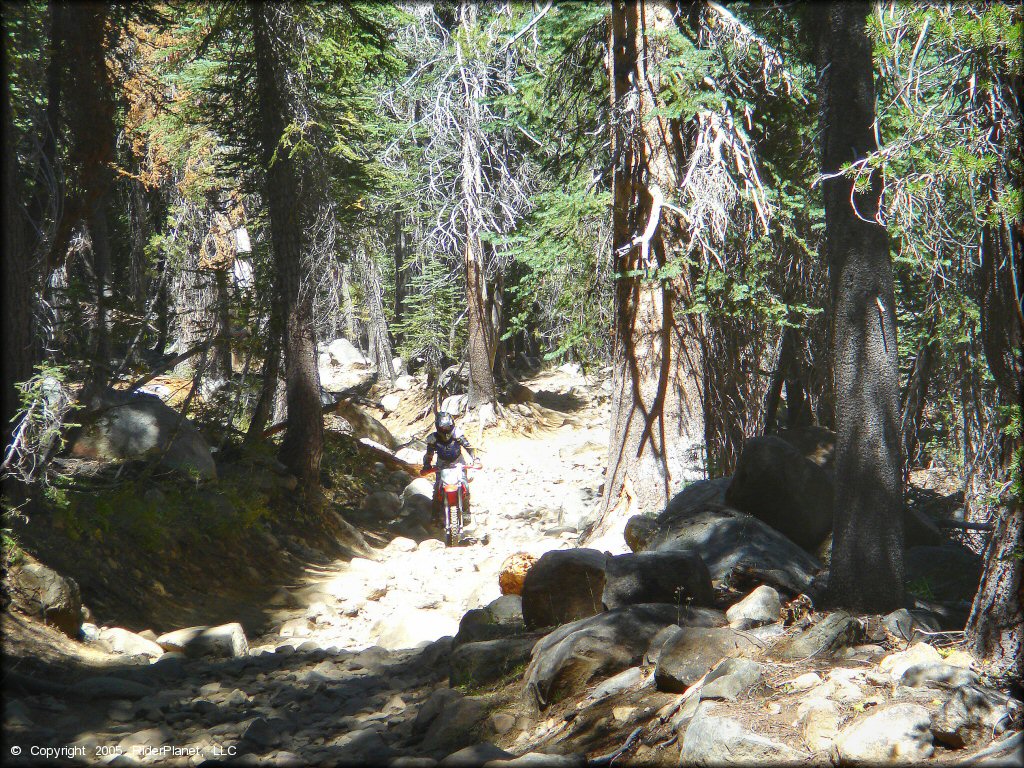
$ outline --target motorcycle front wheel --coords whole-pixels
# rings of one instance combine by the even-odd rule
[[[459,543],[460,539],[462,524],[461,497],[457,507],[453,507],[446,503],[445,527],[445,544],[450,547],[455,546]]]

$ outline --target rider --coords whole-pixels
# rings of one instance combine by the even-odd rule
[[[430,471],[432,461],[436,452],[438,470],[462,463],[462,451],[464,450],[473,466],[480,467],[480,461],[474,457],[469,441],[455,423],[451,414],[442,411],[438,413],[435,419],[435,431],[428,436],[426,452],[423,459],[422,475]],[[441,501],[440,470],[436,474],[434,498],[433,502],[435,518],[441,518]],[[470,523],[470,501],[467,484],[463,513],[463,523]]]

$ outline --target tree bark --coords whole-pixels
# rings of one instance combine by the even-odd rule
[[[354,305],[351,294],[351,266],[347,263],[341,265],[340,273],[342,304],[342,310],[345,326],[345,332],[349,341],[358,348],[359,345],[359,336],[355,314]]]
[[[495,350],[495,333],[488,310],[488,290],[481,233],[483,229],[482,212],[483,181],[480,148],[481,116],[480,105],[487,93],[487,75],[483,63],[469,58],[460,45],[458,54],[463,91],[463,105],[461,191],[466,230],[466,243],[464,253],[467,304],[469,377],[468,408],[473,409],[496,404],[497,394],[493,370]],[[459,7],[460,24],[468,38],[475,33],[478,8],[474,2],[462,2]]]
[[[54,33],[64,36],[55,47],[62,63],[70,63],[68,83],[60,89],[71,134],[70,166],[76,171],[76,184],[67,186],[47,258],[46,269],[47,275],[63,263],[73,228],[99,207],[113,179],[111,165],[115,158],[115,107],[112,94],[113,88],[106,64],[107,30],[111,5],[97,2],[81,2],[67,5],[63,10],[61,24],[54,24]]]
[[[995,529],[987,546],[983,576],[966,628],[968,646],[975,654],[992,662],[999,673],[1013,677],[1019,681],[1024,670],[1024,610],[1024,581],[1022,577],[1022,554],[1024,550],[1024,523],[1019,499],[1011,498],[1010,503],[1001,506]]]
[[[323,422],[321,410],[320,387],[312,325],[311,295],[300,290],[303,238],[303,224],[301,217],[300,169],[287,151],[277,151],[290,119],[283,55],[273,47],[287,35],[280,20],[285,7],[268,4],[250,5],[253,25],[258,107],[261,120],[260,146],[276,271],[276,286],[284,323],[283,342],[285,359],[288,426],[280,450],[280,459],[311,489],[319,489],[319,472],[323,447]]]
[[[411,251],[408,241],[408,233],[405,228],[403,215],[401,211],[395,211],[394,216],[394,253],[395,289],[393,315],[395,329],[400,326],[404,318],[404,304],[408,289],[408,274],[407,261]],[[396,331],[395,337],[396,343],[401,344],[403,340]]]
[[[902,606],[904,594],[903,543],[903,490],[894,291],[888,237],[884,227],[875,222],[883,180],[875,171],[866,190],[855,192],[850,177],[824,179],[825,247],[832,299],[833,355],[836,407],[836,485],[833,547],[827,598],[831,604],[865,612],[886,612]],[[834,2],[824,5],[817,51],[822,173],[831,174],[876,149],[872,48],[865,31],[868,3]]]
[[[3,176],[2,210],[3,216],[2,291],[3,342],[2,346],[3,376],[2,412],[4,445],[8,445],[11,438],[12,420],[19,409],[20,401],[15,384],[30,379],[34,360],[32,296],[32,251],[18,186],[18,169],[15,154],[15,132],[9,84],[8,60],[6,55],[2,64]],[[6,21],[2,28],[6,37]]]
[[[278,310],[272,309],[269,333],[264,353],[261,388],[245,438],[246,444],[252,444],[259,441],[274,411],[280,376],[281,338],[280,320],[276,316]]]
[[[383,289],[381,277],[377,266],[365,248],[359,248],[358,262],[364,290],[368,318],[368,345],[370,361],[377,367],[378,372],[387,376],[389,381],[394,382],[395,374],[393,363],[394,356],[389,337],[383,305]]]
[[[688,290],[688,275],[670,279],[660,277],[657,270],[681,254],[682,231],[665,210],[651,232],[654,207],[653,185],[665,190],[677,189],[687,154],[677,122],[661,115],[660,66],[669,54],[663,34],[672,27],[675,3],[646,1],[635,3],[615,0],[611,15],[612,104],[626,113],[613,125],[613,250],[616,277],[611,429],[602,519],[591,535],[598,535],[632,512],[660,512],[681,483],[702,477],[699,455],[705,429],[702,399],[702,370],[698,345],[677,321],[674,310],[679,297]],[[650,239],[644,247],[636,243],[636,234],[650,232]]]

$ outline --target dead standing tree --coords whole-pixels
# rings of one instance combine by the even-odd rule
[[[500,279],[511,258],[503,246],[485,241],[485,235],[508,233],[529,208],[528,172],[511,131],[495,127],[503,117],[490,98],[509,91],[519,65],[517,49],[509,42],[510,5],[483,5],[463,1],[453,19],[446,23],[433,6],[415,5],[409,9],[415,20],[403,30],[399,45],[414,62],[414,71],[400,87],[385,95],[383,104],[391,113],[410,123],[410,131],[421,155],[416,164],[401,155],[401,141],[396,141],[384,155],[385,164],[419,176],[416,217],[424,223],[422,237],[415,238],[420,260],[439,259],[445,264],[446,279],[454,272],[462,272],[465,286],[470,384],[468,403],[486,422],[498,410],[495,364],[500,318]]]
[[[703,471],[705,365],[699,341],[705,334],[701,318],[681,311],[697,275],[684,258],[692,253],[696,262],[723,264],[721,251],[728,225],[741,219],[734,212],[745,199],[754,212],[743,225],[765,227],[769,213],[757,172],[753,150],[728,111],[699,111],[687,124],[667,116],[663,71],[670,62],[666,37],[686,23],[676,12],[675,2],[614,2],[611,17],[611,71],[613,182],[613,243],[616,272],[612,422],[602,515],[586,535],[592,540],[602,535],[616,536],[627,518],[636,511],[661,511],[681,483],[701,478]],[[764,53],[766,73],[782,65]],[[750,35],[747,44],[763,45]]]

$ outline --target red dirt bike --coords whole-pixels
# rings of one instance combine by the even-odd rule
[[[469,492],[468,484],[471,480],[467,471],[483,469],[479,461],[472,465],[460,463],[439,470],[435,467],[421,473],[422,477],[440,472],[439,491],[444,520],[445,546],[456,546],[460,540],[463,524],[463,511],[466,505],[466,498]]]

